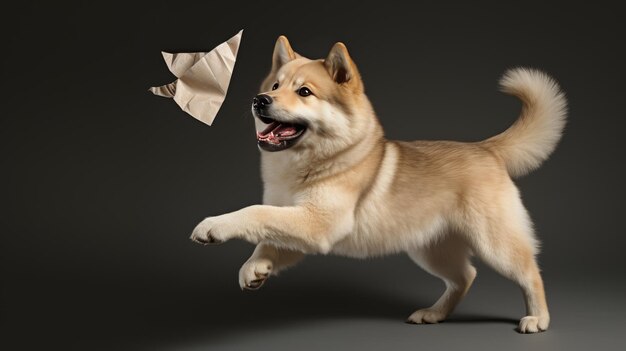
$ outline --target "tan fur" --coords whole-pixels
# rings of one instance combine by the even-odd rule
[[[530,220],[511,177],[523,174],[537,167],[553,150],[561,134],[565,119],[565,99],[555,82],[538,71],[519,69],[508,72],[502,82],[505,90],[521,97],[525,105],[521,117],[508,131],[482,142],[421,141],[407,142],[386,140],[379,122],[364,91],[359,72],[343,43],[336,44],[325,60],[310,60],[295,53],[285,37],[279,37],[274,52],[272,70],[261,86],[261,92],[272,96],[272,117],[284,121],[306,121],[309,128],[295,146],[279,152],[261,152],[261,170],[264,183],[264,205],[255,205],[224,215],[206,218],[194,230],[191,239],[202,242],[218,242],[238,238],[259,244],[254,253],[241,269],[239,279],[242,288],[258,288],[268,277],[298,262],[305,253],[337,254],[355,257],[367,257],[405,252],[419,265],[445,282],[447,290],[433,306],[415,311],[408,319],[414,323],[435,323],[445,319],[467,292],[476,274],[469,257],[476,255],[499,272],[521,285],[526,301],[528,315],[520,320],[519,330],[527,334],[548,329],[549,316],[539,269],[536,263],[537,244]],[[310,88],[314,95],[305,98],[295,93],[302,85]],[[255,118],[258,132],[264,128],[264,124]],[[276,82],[279,89],[270,90]]]

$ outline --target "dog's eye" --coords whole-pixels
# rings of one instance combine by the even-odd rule
[[[280,84],[276,83],[272,86],[272,90],[274,90],[278,89],[279,85]]]
[[[302,87],[298,90],[298,94],[301,96],[305,97],[310,95],[313,93],[306,87]]]

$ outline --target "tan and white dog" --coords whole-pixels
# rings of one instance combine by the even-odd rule
[[[527,315],[520,320],[519,332],[530,333],[546,330],[550,321],[541,275],[535,259],[538,245],[531,222],[512,179],[536,169],[554,149],[561,136],[566,116],[566,100],[556,82],[543,73],[528,69],[509,70],[501,80],[502,90],[523,100],[521,116],[510,128],[500,134],[480,142],[420,141],[407,142],[387,140],[368,99],[359,73],[344,44],[336,43],[325,59],[311,60],[294,53],[286,37],[280,36],[275,46],[272,68],[253,101],[252,111],[255,118],[264,187],[263,205],[255,205],[230,213],[204,219],[193,231],[191,239],[202,244],[217,243],[236,238],[259,244],[239,273],[241,289],[258,289],[268,277],[298,262],[306,254],[336,254],[360,258],[405,252],[421,267],[446,282],[446,291],[431,307],[417,310],[407,318],[412,323],[436,323],[446,318],[467,292],[477,273],[469,258],[475,255],[506,277],[521,285],[526,302]]]

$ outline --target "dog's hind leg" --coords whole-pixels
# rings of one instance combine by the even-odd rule
[[[304,253],[287,249],[277,247],[267,242],[261,242],[256,247],[250,258],[244,263],[239,272],[239,284],[242,289],[253,290],[259,289],[271,274],[275,275],[280,271],[294,265],[304,258]]]
[[[534,333],[548,329],[550,319],[546,301],[543,283],[535,257],[536,246],[531,223],[521,202],[518,197],[515,202],[510,202],[505,208],[501,209],[499,216],[490,216],[479,225],[471,236],[473,250],[475,254],[501,274],[519,284],[523,292],[527,311],[527,315],[520,320],[518,331],[522,333]]]
[[[407,322],[416,324],[429,323],[436,323],[445,319],[452,311],[464,296],[470,287],[476,275],[476,270],[471,264],[469,260],[470,251],[466,243],[460,237],[453,235],[447,235],[440,240],[426,247],[418,249],[408,252],[409,256],[420,266],[429,273],[442,279],[446,285],[446,289],[442,296],[430,307],[422,309],[416,311],[408,317]]]

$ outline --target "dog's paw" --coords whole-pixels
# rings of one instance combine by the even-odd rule
[[[428,308],[418,310],[413,313],[407,318],[406,322],[412,324],[428,324],[437,323],[445,319],[447,315],[440,311],[434,309]]]
[[[528,316],[524,316],[520,321],[518,329],[519,333],[535,333],[547,330],[549,325],[549,317]]]
[[[224,242],[223,234],[220,228],[219,222],[216,217],[208,217],[199,223],[194,229],[190,238],[193,241],[204,245],[211,244],[218,244]]]
[[[270,260],[262,258],[255,258],[244,263],[239,272],[239,284],[242,290],[244,289],[249,290],[256,290],[262,286],[272,272],[273,265]]]

